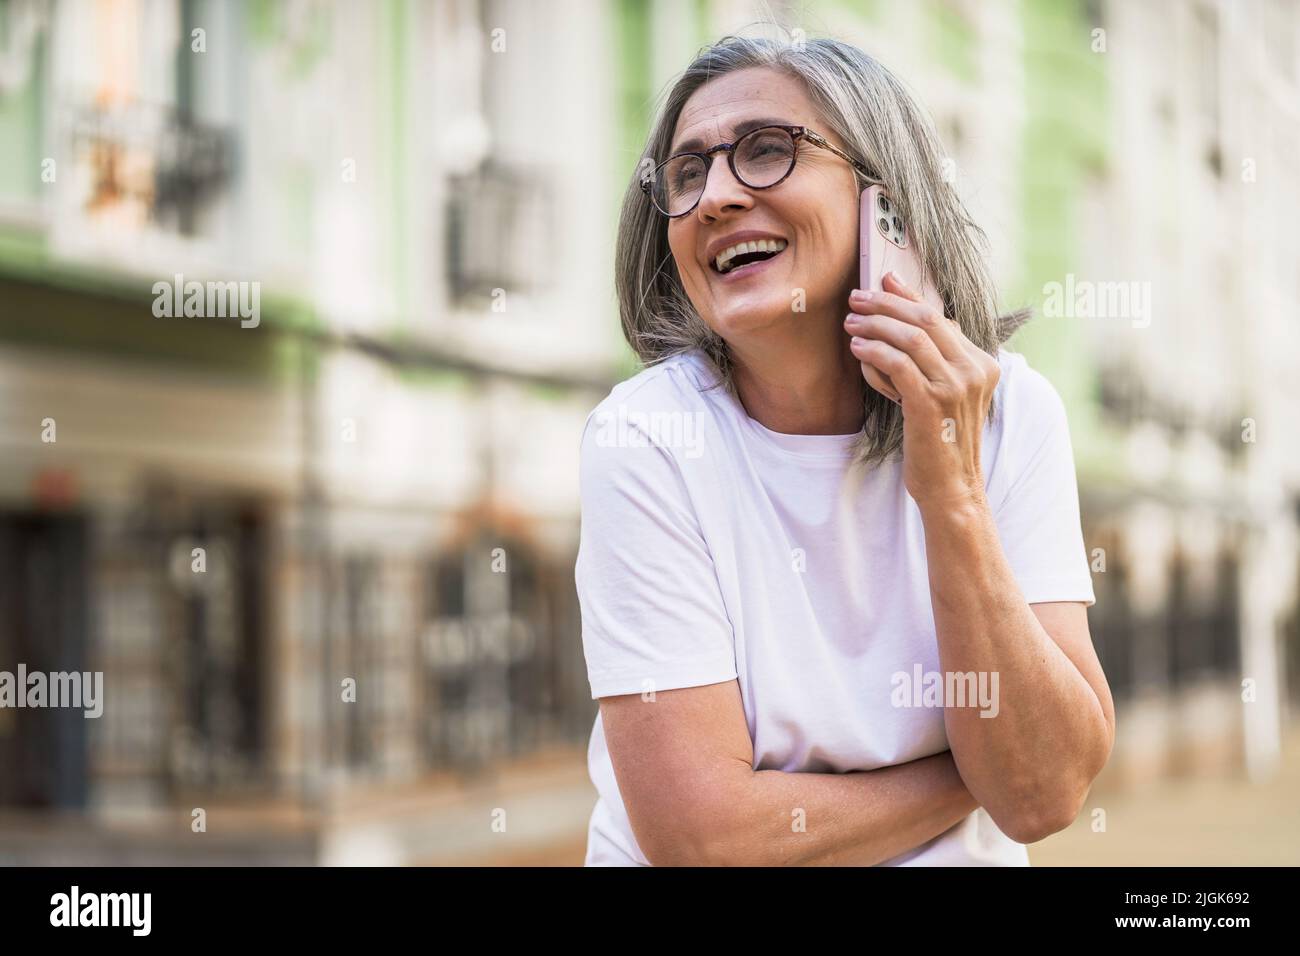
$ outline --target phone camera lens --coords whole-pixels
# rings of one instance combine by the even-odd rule
[[[896,215],[892,221],[895,229],[901,234],[903,231],[903,227],[900,219]]]
[[[888,219],[881,217],[878,222],[881,232],[887,235],[890,229],[890,224]]]
[[[879,195],[879,207],[882,212],[889,213],[891,210],[890,204],[888,200],[884,195]]]

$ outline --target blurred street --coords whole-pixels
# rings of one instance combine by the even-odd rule
[[[1293,725],[1284,739],[1283,757],[1276,777],[1256,785],[1235,773],[1159,779],[1147,785],[1124,790],[1109,788],[1108,774],[1103,770],[1083,812],[1071,827],[1029,848],[1032,866],[1300,866],[1300,726]],[[1092,811],[1099,807],[1106,811],[1106,832],[1092,832]]]

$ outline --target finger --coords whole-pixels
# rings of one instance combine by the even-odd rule
[[[868,384],[875,390],[897,404],[899,401],[899,396],[891,381],[879,369],[867,362],[860,362],[863,375]]]
[[[923,297],[920,292],[908,286],[896,272],[891,270],[886,272],[882,278],[882,289],[909,299],[918,303],[923,302]]]
[[[953,362],[965,362],[966,356],[961,340],[965,338],[956,322],[947,319],[941,312],[925,301],[910,297],[918,294],[907,286],[891,272],[886,274],[884,291],[855,291],[850,298],[850,308],[861,314],[882,313],[891,315],[927,330],[946,359]],[[891,291],[890,289],[905,290],[909,295]]]
[[[845,319],[845,328],[851,335],[863,338],[883,340],[909,355],[929,381],[952,381],[954,377],[946,359],[927,330],[888,315],[880,314],[861,315],[851,312]]]
[[[918,401],[926,394],[929,382],[908,354],[881,340],[855,337],[850,342],[851,351],[859,361],[868,363],[888,377],[901,401]]]

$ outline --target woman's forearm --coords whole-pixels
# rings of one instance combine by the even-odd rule
[[[844,773],[798,773],[769,770],[755,771],[733,791],[731,813],[701,843],[704,859],[691,861],[736,865],[874,865],[919,846],[954,826],[979,806],[958,774],[951,752],[875,770]]]
[[[970,790],[1008,836],[1030,843],[1069,823],[1109,752],[1109,731],[1102,703],[1084,676],[1041,625],[1023,595],[1003,552],[992,515],[983,499],[973,499],[963,506],[923,509],[927,558],[941,669],[945,675],[956,674],[997,675],[997,708],[993,720],[983,716],[980,706],[945,706],[945,724],[953,755]]]

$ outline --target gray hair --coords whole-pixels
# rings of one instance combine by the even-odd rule
[[[991,278],[986,263],[987,240],[943,174],[945,154],[931,120],[896,77],[862,50],[832,38],[817,38],[790,45],[774,39],[729,36],[702,50],[669,91],[638,164],[638,174],[667,156],[679,114],[692,94],[711,79],[744,68],[769,67],[800,80],[831,130],[884,182],[910,227],[910,234],[926,271],[942,298],[945,312],[977,347],[993,355],[1030,316],[1028,309],[999,317]],[[701,319],[686,294],[668,244],[667,222],[641,190],[639,174],[628,186],[622,203],[615,258],[615,281],[624,338],[647,367],[691,349],[700,349],[713,365],[722,384],[736,396],[732,362],[724,341]],[[864,383],[865,425],[857,447],[859,460],[870,467],[902,452],[903,420],[900,408]],[[857,173],[859,191],[870,184]]]

